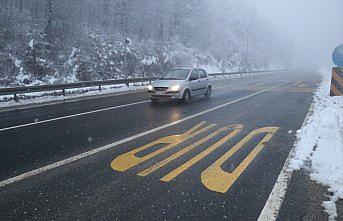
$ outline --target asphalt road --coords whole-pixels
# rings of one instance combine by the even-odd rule
[[[314,91],[320,78],[313,73],[294,72],[289,74],[277,74],[235,79],[221,79],[215,81],[212,99],[195,98],[191,103],[186,105],[170,102],[153,105],[149,102],[147,92],[138,92],[35,107],[25,109],[0,111],[0,220],[217,220],[257,220],[282,168],[295,139],[295,131],[301,127],[311,103]]]

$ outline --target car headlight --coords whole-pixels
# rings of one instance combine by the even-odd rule
[[[171,87],[170,88],[169,90],[173,92],[178,92],[180,89],[180,85],[175,85]]]
[[[149,91],[153,91],[154,89],[152,85],[149,85],[148,88]]]

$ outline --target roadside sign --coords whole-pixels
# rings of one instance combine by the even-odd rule
[[[339,67],[335,67],[337,68],[333,68],[332,74],[331,87],[330,92],[330,96],[342,96],[343,94],[343,67],[341,68]]]
[[[343,44],[342,44],[335,48],[335,49],[332,55],[332,59],[334,63],[337,67],[343,67]]]

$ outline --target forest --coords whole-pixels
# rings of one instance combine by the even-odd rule
[[[184,66],[200,67],[204,68],[209,72],[222,72],[242,70],[253,70],[275,68],[287,66],[287,56],[289,49],[270,25],[259,16],[254,8],[247,1],[229,0],[68,0],[0,0],[0,87],[27,85],[65,83],[70,82],[150,76],[159,76],[168,68]]]

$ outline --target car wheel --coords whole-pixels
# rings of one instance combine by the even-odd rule
[[[182,99],[184,103],[189,103],[191,99],[191,95],[189,90],[186,90],[183,95],[183,98]]]
[[[206,91],[205,96],[205,98],[208,98],[206,99],[210,98],[210,97],[212,93],[212,88],[213,87],[209,86]]]

